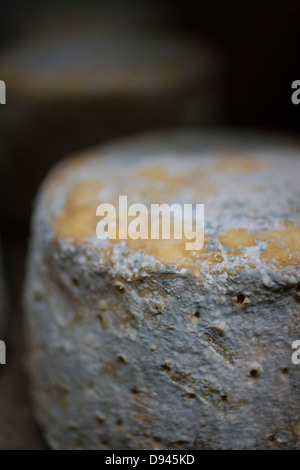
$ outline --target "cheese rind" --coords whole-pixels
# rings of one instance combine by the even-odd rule
[[[299,429],[300,411],[297,398],[300,381],[299,370],[291,363],[291,344],[299,335],[299,230],[300,224],[298,175],[300,170],[299,149],[286,143],[250,135],[185,133],[176,132],[141,137],[91,151],[63,162],[53,170],[41,188],[34,216],[25,298],[29,351],[28,367],[31,378],[36,415],[52,448],[147,448],[212,448],[216,449],[297,448],[300,443]],[[182,240],[99,240],[96,235],[96,207],[102,202],[116,202],[119,194],[127,194],[129,203],[205,203],[205,245],[199,252],[186,252]]]

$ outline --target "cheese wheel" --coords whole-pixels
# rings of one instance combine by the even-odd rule
[[[0,60],[1,78],[8,84],[11,99],[10,106],[18,108],[18,114],[22,116],[22,125],[15,126],[12,148],[12,162],[11,179],[15,184],[8,183],[6,188],[13,205],[14,220],[24,221],[30,212],[32,199],[38,185],[52,164],[56,162],[66,154],[105,139],[149,128],[195,124],[210,124],[220,120],[220,100],[221,90],[219,54],[202,40],[196,42],[190,38],[178,36],[166,29],[142,28],[136,24],[107,20],[89,15],[80,22],[72,16],[65,15],[60,21],[46,23],[44,28],[36,27],[35,33],[26,35],[10,44],[2,51]],[[11,188],[19,185],[22,191],[22,203]]]
[[[299,339],[300,227],[299,196],[300,151],[290,143],[253,134],[218,132],[174,132],[141,136],[91,150],[64,161],[52,171],[40,189],[34,215],[25,296],[29,356],[28,365],[37,417],[49,445],[56,449],[225,449],[298,448],[300,444],[300,408],[299,404],[300,368],[292,363],[292,341]],[[186,250],[186,239],[98,239],[96,208],[103,203],[118,205],[119,195],[128,195],[128,205],[141,202],[150,210],[151,204],[205,204],[204,247],[200,250]]]

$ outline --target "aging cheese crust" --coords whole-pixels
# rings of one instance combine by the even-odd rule
[[[300,448],[300,408],[299,403],[300,369],[291,363],[291,343],[299,338],[300,226],[299,150],[286,142],[269,141],[265,136],[219,133],[203,134],[173,132],[145,136],[93,150],[65,161],[54,169],[41,187],[32,224],[32,235],[25,296],[29,352],[28,364],[37,416],[49,445],[54,448],[207,449]],[[205,245],[201,251],[186,252],[183,240],[100,241],[96,236],[96,207],[103,202],[117,202],[118,195],[128,195],[128,203],[205,203]]]

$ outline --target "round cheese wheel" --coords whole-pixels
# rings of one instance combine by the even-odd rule
[[[235,132],[174,132],[141,136],[94,149],[65,160],[50,173],[40,190],[32,223],[32,234],[25,295],[26,318],[29,353],[28,363],[36,414],[49,446],[58,449],[226,449],[297,448],[300,444],[300,408],[299,403],[300,369],[292,361],[292,343],[299,338],[300,251],[299,160],[300,150],[289,142],[249,133]],[[96,214],[99,204],[112,204],[116,209],[116,227],[126,212],[118,210],[119,196],[128,196],[128,207],[141,202],[150,211],[152,204],[205,204],[204,246],[200,249],[187,250],[186,239],[132,239],[130,229],[127,239],[99,239],[96,232],[100,217]]]

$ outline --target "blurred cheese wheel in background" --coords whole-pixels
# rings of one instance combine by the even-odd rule
[[[67,14],[59,21],[49,18],[42,27],[43,20],[33,22],[32,32],[26,31],[2,50],[0,61],[1,78],[6,82],[9,95],[8,107],[16,106],[24,117],[18,131],[14,131],[13,153],[13,167],[10,186],[15,186],[10,193],[12,199],[16,199],[16,186],[19,200],[14,203],[14,219],[20,221],[20,229],[28,216],[34,191],[50,164],[69,152],[105,139],[148,128],[190,124],[195,125],[216,123],[220,118],[221,99],[220,58],[214,49],[201,40],[185,37],[179,32],[151,23],[145,26],[146,21],[130,21],[120,15],[113,20],[112,12],[106,15],[104,11],[82,15],[81,22],[73,11],[69,20]]]
[[[66,1],[53,0],[51,3],[19,5],[19,16],[13,19],[14,30],[20,35],[29,36],[35,35],[43,31],[54,32],[55,30],[68,33],[69,30],[85,27],[90,27],[93,23],[99,26],[102,24],[122,25],[133,26],[137,24],[144,28],[160,26],[171,27],[174,23],[178,9],[174,6],[171,10],[168,6],[158,2],[150,1],[133,1],[111,0],[108,2],[100,2],[97,0],[87,0],[83,3],[72,0],[71,6]]]
[[[25,290],[28,369],[31,379],[36,417],[50,446],[59,449],[225,449],[300,448],[299,370],[291,361],[293,340],[299,339],[300,229],[299,148],[286,142],[240,131],[236,134],[223,132],[189,133],[160,133],[128,139],[109,146],[96,148],[64,161],[53,170],[41,187],[33,220],[31,246]],[[128,195],[128,204],[143,203],[149,210],[152,203],[205,204],[205,231],[204,246],[201,250],[186,251],[186,239],[155,240],[147,239],[99,240],[96,235],[97,218],[96,209],[100,203],[113,203],[118,214],[119,195]]]

